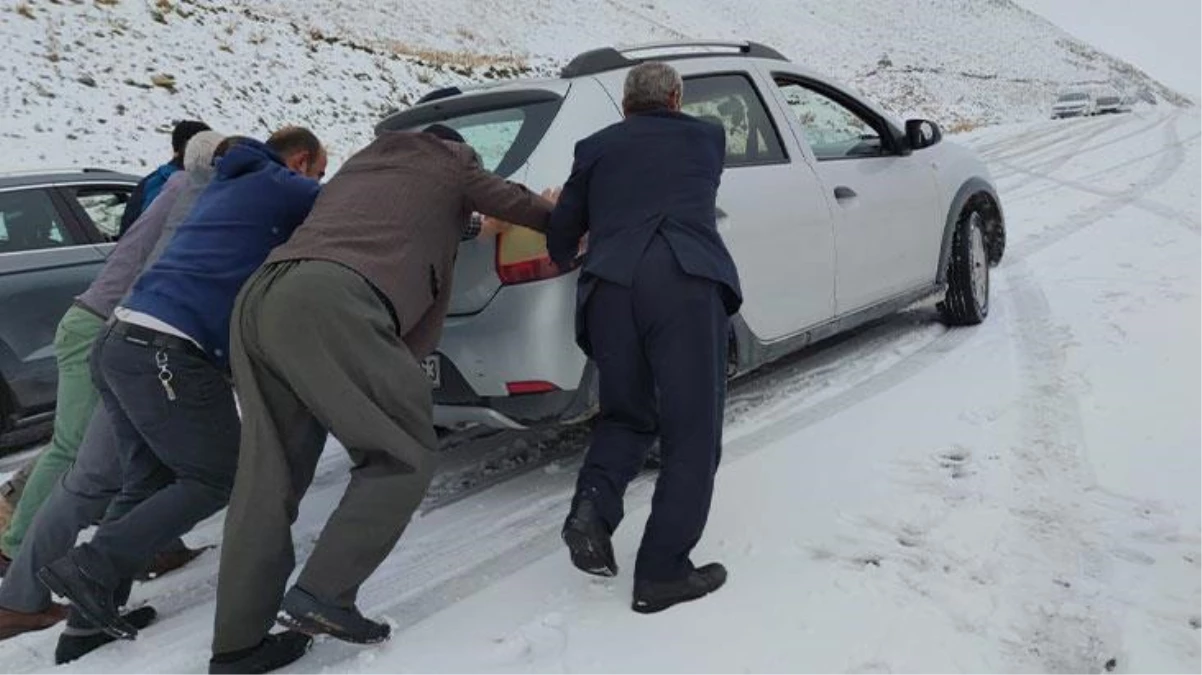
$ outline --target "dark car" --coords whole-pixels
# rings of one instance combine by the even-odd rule
[[[139,178],[102,169],[84,169],[76,171],[12,174],[0,174],[0,449],[34,440],[49,433],[55,409],[57,374],[53,345],[57,324],[76,296],[85,290],[96,276],[113,246],[125,205]]]

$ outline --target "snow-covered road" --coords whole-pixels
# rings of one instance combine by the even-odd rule
[[[1129,115],[995,127],[959,137],[987,157],[998,181],[1010,231],[1006,258],[993,276],[991,317],[979,328],[946,330],[929,307],[917,307],[776,366],[735,387],[711,522],[695,560],[722,560],[732,573],[727,587],[710,598],[649,617],[629,611],[633,559],[654,477],[644,475],[628,493],[628,520],[614,540],[625,573],[612,581],[584,577],[571,567],[557,537],[578,460],[533,452],[550,462],[463,498],[434,500],[364,590],[360,603],[367,614],[388,616],[398,629],[390,643],[367,649],[322,640],[294,672],[794,671],[879,672],[913,671],[1198,672],[1201,668],[1199,623],[1202,501],[1200,497],[1200,363],[1199,112],[1145,111]],[[218,556],[212,551],[184,570],[135,588],[134,603],[154,603],[162,618],[135,641],[110,646],[65,669],[84,672],[203,672],[207,664]],[[303,507],[294,533],[301,549],[309,547],[345,485],[347,459],[329,451]],[[57,629],[0,643],[0,670],[13,673],[48,670]],[[188,537],[192,543],[219,543],[220,518],[213,518]],[[440,486],[466,480],[461,465]]]

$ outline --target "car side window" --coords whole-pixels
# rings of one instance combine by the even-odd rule
[[[801,125],[807,141],[818,161],[827,160],[872,157],[878,157],[886,154],[882,141],[881,132],[856,112],[827,95],[798,83],[778,80],[777,84],[789,108]]]
[[[49,194],[39,189],[0,192],[0,253],[6,253],[51,248],[72,245],[76,243],[53,204]]]
[[[72,194],[81,207],[85,211],[95,227],[107,240],[112,241],[118,237],[122,218],[132,189],[116,187],[84,187],[75,189]]]
[[[736,74],[717,75],[685,78],[682,111],[703,120],[722,126],[726,133],[726,168],[787,162],[787,156],[777,131],[757,91],[748,76]]]

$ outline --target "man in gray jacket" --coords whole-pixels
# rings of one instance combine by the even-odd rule
[[[232,370],[244,414],[239,460],[223,538],[211,673],[266,672],[300,659],[315,634],[323,633],[348,642],[373,643],[389,638],[389,625],[364,618],[355,607],[359,587],[389,554],[425,494],[434,470],[436,437],[432,421],[431,383],[418,363],[436,347],[449,304],[454,258],[473,212],[543,230],[553,206],[549,201],[482,169],[477,155],[454,130],[439,126],[420,132],[385,132],[349,160],[323,190],[307,219],[244,286],[231,323]],[[314,473],[328,431],[341,441],[355,464],[347,491],[327,523],[294,587],[284,595],[295,554],[289,529]],[[291,631],[268,635],[277,615]]]
[[[80,531],[104,517],[120,517],[147,496],[139,493],[121,493],[123,469],[109,417],[102,409],[93,412],[73,463],[56,484],[34,518],[0,588],[0,639],[46,627],[62,619],[62,607],[52,604],[50,592],[35,576],[38,569],[65,554],[75,542]],[[212,177],[212,163],[240,138],[223,139],[212,132],[202,132],[189,144],[185,159],[185,170],[170,176],[162,193],[121,240],[100,275],[81,299],[86,299],[89,307],[104,307],[106,315],[126,296],[138,274],[153,262]],[[56,650],[56,663],[66,663],[112,640],[81,617],[73,614]],[[188,549],[178,540],[164,552],[176,567],[192,559],[200,551]],[[143,627],[154,619],[154,608],[144,607],[126,614],[127,621]],[[129,591],[128,581],[121,590],[122,602]]]

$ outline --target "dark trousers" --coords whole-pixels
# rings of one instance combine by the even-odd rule
[[[600,280],[584,306],[588,338],[599,373],[600,418],[578,479],[576,499],[592,496],[611,532],[623,520],[623,496],[630,481],[636,476],[654,439],[659,436],[663,462],[635,567],[635,579],[659,581],[683,578],[693,567],[688,555],[698,542],[708,518],[715,472],[720,461],[729,321],[717,282],[684,274],[663,237],[654,238],[646,251],[630,288]]]
[[[111,328],[100,345],[97,357],[101,376],[97,383],[124,468],[122,493],[149,495],[121,517],[103,522],[90,541],[77,547],[70,553],[77,564],[94,578],[111,588],[145,568],[156,552],[226,505],[236,469],[240,424],[232,389],[225,375],[195,347],[146,345]],[[170,391],[160,380],[170,376]]]
[[[328,430],[344,445],[354,464],[346,491],[323,529],[296,583],[320,601],[339,607],[353,607],[360,587],[392,550],[425,494],[435,467],[436,436],[433,428],[431,383],[397,333],[389,310],[363,278],[341,265],[317,260],[266,265],[247,282],[235,307],[232,324],[232,367],[243,408],[243,435],[236,482],[226,520],[218,585],[213,651],[219,654],[256,646],[272,627],[296,558],[290,531],[301,499],[312,481]]]

